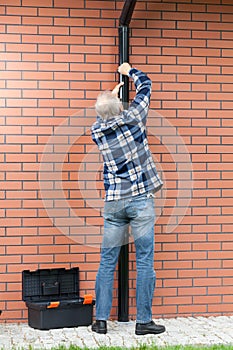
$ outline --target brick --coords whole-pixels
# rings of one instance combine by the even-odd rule
[[[222,196],[224,197],[228,197],[232,195],[233,191],[231,189],[229,190],[222,190]]]
[[[217,23],[217,26],[218,30],[223,31],[232,31],[232,23],[225,23],[221,22],[223,23]],[[207,25],[207,29],[213,31],[211,30],[216,30],[216,23],[208,23]],[[226,34],[231,34],[229,33],[223,33]]]
[[[147,8],[148,10],[157,11],[176,11],[176,5],[174,4],[165,4],[149,2],[148,4],[148,8]]]
[[[178,22],[178,29],[188,29],[192,31],[192,38],[200,38],[204,37],[205,38],[204,30],[205,28],[205,23],[201,22],[195,22],[192,21],[188,22]]]
[[[191,75],[181,74],[178,76],[178,82],[182,82],[183,84],[183,82],[188,83],[186,82],[192,83],[196,83],[194,82],[201,83],[206,81],[206,80],[204,75],[199,74],[193,75],[195,74]]]
[[[187,4],[178,4],[178,11],[191,12],[206,12],[205,7],[205,5]]]
[[[77,2],[74,0],[67,0],[65,4],[62,0],[54,0],[54,7],[57,8],[55,7],[64,8],[62,7],[67,8],[83,8],[84,6],[84,2],[85,1],[81,0],[78,2]]]
[[[10,5],[15,6],[19,6],[21,5],[21,1],[19,0],[2,0],[1,3],[3,5],[5,5],[12,6]]]
[[[230,74],[231,76],[232,72],[232,67],[222,67],[222,70],[223,74]]]
[[[225,92],[231,92],[233,88],[233,84],[223,84],[222,87],[222,91]]]
[[[48,117],[53,115],[53,113],[52,109],[46,108],[23,108],[23,113],[25,116],[29,116],[31,119],[33,115],[36,115],[40,117],[46,116]],[[40,125],[40,121],[39,119],[39,123]],[[40,143],[39,141],[38,139],[38,143]]]
[[[0,23],[3,24],[21,24],[21,17],[19,16],[0,16]]]
[[[190,250],[191,248],[191,244],[189,243],[176,243],[178,244],[172,243],[164,243],[163,246],[163,250],[168,251],[176,251],[180,250],[183,251]]]
[[[37,28],[34,26],[27,26],[19,25],[21,26],[15,25],[8,25],[7,28],[7,33],[15,33],[20,34],[18,33],[25,34],[37,34]]]
[[[223,216],[210,216],[208,217],[208,221],[210,224],[214,223],[218,224],[217,223],[223,224],[224,222],[225,224],[233,222],[232,221],[232,216],[229,216],[225,215]],[[226,256],[228,256],[227,253]]]
[[[0,226],[1,226],[5,227],[3,226],[19,227],[21,224],[21,219],[17,218],[11,218],[9,223],[9,219],[7,218],[0,218]],[[17,261],[17,259],[13,260],[10,259],[7,263],[9,263],[10,265],[10,263],[15,261],[16,263]],[[0,263],[4,263],[3,256],[2,258],[0,254]],[[9,188],[10,190],[10,187]],[[13,187],[12,188],[13,190]],[[6,257],[7,259],[7,256]]]
[[[33,1],[27,0],[23,0],[22,3],[23,6],[33,6],[38,7],[38,4],[36,0],[31,0]],[[45,7],[51,7],[53,6],[52,1],[53,0],[44,0],[40,1],[40,6]]]
[[[186,296],[179,296],[175,297],[171,296],[173,297],[164,297],[164,301],[167,305],[171,305],[173,304],[178,305],[187,304],[185,305],[189,304],[192,304],[192,297]]]
[[[207,117],[214,118],[218,117],[219,118],[229,118],[231,117],[230,110],[219,110],[221,111],[217,110],[219,111],[215,110],[209,110],[211,111],[207,111]]]
[[[178,39],[177,41],[177,45],[180,47],[204,47],[206,46],[206,42],[205,40],[189,39],[191,40],[185,39]]]
[[[206,296],[200,295],[202,296],[194,296],[194,300],[193,298],[194,304],[203,304],[207,305],[208,304],[220,304],[221,302],[221,296]]]
[[[179,278],[192,277],[201,277],[199,276],[205,277],[207,276],[207,272],[206,270],[202,270],[196,269],[197,270],[191,269],[189,270],[184,270],[178,271],[178,276]]]
[[[47,53],[68,53],[68,45],[53,45],[39,44],[38,48],[38,52]]]
[[[233,264],[232,259],[230,260],[223,261],[223,268],[232,268]]]
[[[147,41],[148,46],[175,46],[175,39],[166,39],[160,38],[162,39],[158,38],[148,38]]]
[[[13,6],[15,7],[9,7],[9,5],[6,9],[6,14],[9,15],[13,15],[30,16],[36,16],[37,14],[37,9],[28,7],[19,7]]]
[[[68,17],[69,15],[69,11],[68,9],[64,9],[52,8],[51,9],[47,8],[40,8],[38,9],[39,13],[39,16],[43,16],[48,17],[48,16],[55,17]]]
[[[220,56],[220,49],[216,49],[204,48],[206,49],[198,48],[200,49],[193,48],[193,50],[192,51],[194,56],[202,56],[206,57],[213,56]],[[212,60],[212,64],[214,65],[218,65],[217,62],[217,58],[213,58]],[[207,60],[209,66],[209,62],[211,62],[210,59]]]
[[[69,35],[69,28],[67,27],[56,27],[46,26],[43,26],[39,27],[39,34],[41,35],[50,33],[48,34],[52,35],[61,35],[65,36]]]
[[[164,281],[164,287],[184,287],[184,286],[188,287],[192,286],[192,279],[190,278],[185,278],[181,279],[169,279]]]
[[[37,87],[37,86],[36,82],[32,81],[14,80],[9,80],[7,83],[7,87],[8,89],[15,88],[19,89],[20,92],[20,89],[32,89]],[[21,115],[20,109],[19,111],[15,110],[15,113],[19,113],[17,114]],[[14,110],[9,111],[9,112],[14,114]]]
[[[39,63],[39,65],[38,67],[40,71],[57,71],[55,72],[62,71],[68,71],[69,69],[69,67],[67,63],[51,63],[45,62],[47,63]]]
[[[22,24],[25,25],[40,25],[38,26],[47,25],[53,25],[53,19],[49,17],[32,17],[28,16],[26,17],[22,17]]]
[[[100,16],[100,11],[99,9],[97,10],[83,9],[85,10],[78,9],[80,10],[72,10],[71,8],[70,12],[70,16],[73,17],[78,17],[99,18]],[[102,18],[106,17],[107,18],[111,18],[115,15],[117,11],[114,11],[114,13],[111,11],[106,11],[102,10],[101,12],[101,16]]]
[[[84,19],[80,19],[74,18],[76,19],[70,18],[54,18],[54,25],[57,26],[71,26],[73,27],[84,26]]]
[[[231,22],[233,17],[233,14],[222,14],[222,22]]]
[[[233,150],[233,146],[228,145],[226,146],[218,146],[218,152],[221,153],[228,153],[232,154]],[[207,149],[208,153],[215,153],[216,151],[216,146],[207,146]]]
[[[207,13],[209,12],[201,13],[192,13],[192,19],[195,21],[199,21],[210,22],[214,21],[212,22],[220,22],[220,16],[221,10],[220,13]]]
[[[203,39],[221,39],[221,32],[219,31],[207,31],[201,30],[203,31],[194,31],[192,32],[192,36],[195,40],[196,38]]]
[[[221,205],[221,207],[228,206],[232,205],[231,204],[231,200],[227,198],[211,198],[209,199],[208,200],[208,205],[211,206]]]
[[[230,130],[227,128],[210,128],[208,131],[208,135],[214,135],[219,136],[217,135],[221,136],[225,135],[227,136],[231,136],[232,134],[231,135],[231,130]]]
[[[228,163],[231,161],[230,158],[231,160],[230,156],[231,158],[230,154],[222,154],[222,159],[223,163],[227,162]]]
[[[115,20],[111,19],[105,19],[101,18],[101,28],[107,27],[105,28],[110,28],[110,30],[113,28],[115,28]],[[89,27],[99,27],[100,25],[99,19],[90,19],[86,18],[86,26]],[[145,27],[145,21],[139,21],[139,23],[136,22],[138,21],[132,20],[131,24],[133,28],[134,27]]]
[[[20,42],[20,35],[12,34],[1,34],[0,38],[0,42],[16,42],[14,43]]]
[[[48,44],[52,44],[52,36],[48,35],[29,35],[23,34],[22,37],[22,43],[31,43]]]
[[[36,63],[32,62],[7,62],[7,70],[21,70],[28,71],[26,70],[32,71],[37,69],[37,67]]]
[[[36,104],[36,100],[32,99],[8,99],[7,102],[7,107],[24,107],[22,106],[27,107],[25,106],[31,107],[35,107],[37,103]]]
[[[34,246],[27,246],[23,245],[25,246],[11,246],[7,247],[7,254],[9,255],[24,254],[24,256],[27,256],[29,254],[37,254],[37,248],[34,244]]]
[[[228,295],[224,296],[223,297],[223,302],[226,303],[232,304],[232,296]]]
[[[163,101],[162,104],[163,108],[174,108],[183,109],[190,108],[191,106],[190,102],[182,101]]]
[[[96,8],[100,9],[98,8],[105,9],[110,9],[114,10],[115,8],[115,7],[114,3],[109,3],[105,1],[100,1],[97,3],[94,1],[88,0],[87,5],[86,3],[86,8]]]
[[[81,80],[81,82],[84,78],[84,73],[65,72],[55,72],[54,75],[55,76],[55,80]],[[101,73],[97,73],[95,74],[99,74]]]
[[[61,36],[54,36],[53,38],[54,44],[58,45],[61,44],[84,44],[84,37],[78,36],[72,36],[66,37],[68,36],[63,36],[59,35]]]
[[[183,65],[177,66],[169,65],[167,66],[164,64],[162,67],[162,72],[165,73],[189,73],[191,72],[191,68],[192,67]],[[178,64],[183,64],[182,62],[178,62]],[[186,63],[185,61],[184,64]]]
[[[211,48],[212,47],[219,48],[223,48],[232,49],[233,47],[233,43],[228,41],[229,40],[207,40],[207,46]]]
[[[27,255],[23,256],[23,263],[28,264],[34,263],[38,263],[40,264],[44,262],[45,263],[52,263],[54,261],[53,256],[54,255],[48,254],[43,254],[45,255],[39,254],[41,255]],[[42,266],[41,267],[42,269]]]
[[[203,107],[203,102],[200,102],[196,101],[192,103],[192,108],[197,109],[220,109],[220,102],[215,101],[211,102],[213,101],[208,102],[206,101],[204,106]]]
[[[51,108],[55,108],[53,107],[60,108],[68,108],[68,105],[69,103],[67,99],[54,100],[53,98],[53,100],[41,99],[39,102],[39,107],[45,107],[49,106]]]
[[[173,20],[188,21],[186,22],[178,22],[178,25],[184,23],[184,27],[187,23],[187,25],[191,22],[187,22],[191,20],[191,13],[185,12],[187,13],[174,12],[170,12],[166,10],[167,11],[162,12],[162,16],[164,20]]]
[[[150,28],[154,28],[152,29],[157,28],[155,29],[168,28],[175,29],[175,21],[164,21],[154,20],[152,21],[148,20],[147,23],[147,27]]]
[[[19,90],[15,90],[11,89],[13,90],[3,89],[5,90],[1,89],[0,88],[1,97],[4,98],[18,98],[16,97],[20,98],[21,96],[21,92]]]
[[[212,65],[219,66],[217,65],[224,66],[231,66],[231,63],[232,59],[230,58],[208,58],[207,61],[208,65]],[[227,74],[227,69],[226,67],[226,72],[223,72],[223,74]],[[230,72],[229,74],[231,74]]]
[[[226,13],[233,13],[233,11],[232,6],[228,6],[224,5],[225,6],[219,5],[207,5],[207,11],[209,12]]]
[[[206,127],[219,127],[220,125],[220,120],[214,119],[209,119],[207,120],[206,121]],[[195,126],[201,126],[203,125],[203,121],[200,119],[194,120],[196,119],[192,120],[192,125]]]
[[[209,270],[208,272],[209,276],[218,277],[222,276],[221,277],[231,276],[230,271],[230,270],[225,269],[227,270],[220,269],[222,270],[215,269],[217,270]]]

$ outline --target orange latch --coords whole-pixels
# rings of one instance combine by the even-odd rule
[[[84,295],[84,300],[83,304],[92,304],[93,300],[93,296],[91,294],[88,294]]]
[[[54,302],[50,302],[50,303],[47,307],[48,309],[53,308],[57,308],[60,304],[60,302],[58,301]]]

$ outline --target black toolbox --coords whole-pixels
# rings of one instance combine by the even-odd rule
[[[26,270],[22,272],[22,286],[23,300],[25,301],[28,308],[28,324],[30,327],[42,330],[46,330],[58,328],[70,327],[87,326],[92,323],[93,308],[94,302],[91,295],[85,295],[82,299],[79,295],[79,268],[77,267],[70,269],[59,268],[57,269],[42,269],[34,271]]]

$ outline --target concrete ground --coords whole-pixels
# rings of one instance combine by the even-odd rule
[[[50,349],[59,345],[64,345],[68,348],[72,343],[80,347],[96,348],[102,345],[111,346],[136,347],[143,344],[159,346],[174,345],[198,345],[231,344],[233,350],[233,316],[206,317],[191,318],[159,319],[155,320],[155,323],[166,325],[166,332],[159,335],[136,336],[134,332],[135,330],[135,322],[120,323],[116,321],[108,321],[108,332],[105,336],[91,332],[91,326],[85,327],[56,329],[47,331],[42,331],[31,328],[26,324],[0,324],[0,349],[9,350],[23,349],[26,350],[31,349],[30,346],[35,350]]]

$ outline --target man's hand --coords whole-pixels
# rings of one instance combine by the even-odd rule
[[[112,93],[114,96],[118,96],[118,95],[120,88],[120,87],[124,85],[124,82],[120,82],[122,83],[117,84],[112,91]]]
[[[129,72],[132,67],[131,67],[129,63],[125,62],[118,67],[118,72],[123,75],[128,75]]]

